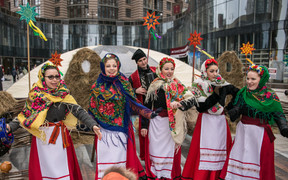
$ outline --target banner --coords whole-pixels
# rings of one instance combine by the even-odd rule
[[[184,58],[188,56],[188,50],[189,48],[188,43],[184,46],[175,48],[171,48],[170,51],[170,56],[174,57],[175,58],[179,58],[177,59],[181,58]]]

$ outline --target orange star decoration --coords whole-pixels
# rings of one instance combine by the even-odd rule
[[[197,45],[201,45],[200,41],[204,39],[200,37],[201,33],[197,34],[196,29],[193,34],[191,32],[190,34],[190,38],[188,39],[190,42],[189,46],[190,45],[193,45],[195,48]]]
[[[57,54],[57,50],[55,53],[56,54],[51,54],[52,58],[51,58],[48,60],[54,64],[54,65],[59,66],[63,66],[61,65],[61,61],[63,61],[64,60],[60,58],[61,54]]]
[[[143,26],[147,25],[148,31],[149,31],[151,27],[155,30],[155,25],[160,24],[157,20],[160,16],[155,16],[155,12],[154,11],[151,15],[147,10],[147,16],[142,18],[145,20],[145,21],[143,25]]]
[[[252,51],[256,49],[252,47],[254,46],[254,44],[250,44],[249,42],[246,44],[243,43],[243,45],[240,49],[242,50],[241,54],[245,54],[247,56],[249,54],[253,55],[252,54]]]

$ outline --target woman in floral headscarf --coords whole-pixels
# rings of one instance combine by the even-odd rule
[[[95,180],[101,179],[105,170],[114,165],[123,166],[130,169],[141,178],[145,178],[146,176],[142,166],[137,156],[136,151],[133,127],[130,117],[131,110],[139,114],[148,119],[157,115],[153,112],[137,102],[133,89],[127,78],[119,71],[121,64],[117,55],[110,53],[105,55],[100,63],[101,72],[96,82],[92,86],[90,101],[89,111],[100,125],[103,136],[102,140],[95,141],[95,148],[97,153],[96,172]]]
[[[191,142],[189,151],[183,171],[182,175],[182,179],[198,179],[213,180],[218,179],[219,176],[231,146],[231,136],[228,124],[223,111],[224,110],[223,106],[219,104],[220,97],[214,91],[217,86],[226,86],[230,85],[218,74],[218,63],[213,59],[207,59],[201,66],[201,77],[195,80],[192,85],[192,91],[198,101],[199,105],[197,109],[199,113]]]
[[[229,157],[226,161],[220,177],[224,179],[245,179],[243,178],[266,180],[275,180],[274,155],[274,142],[275,138],[269,124],[276,122],[282,136],[288,137],[288,128],[285,116],[284,114],[278,97],[274,91],[267,88],[266,83],[269,79],[270,75],[266,67],[262,66],[252,65],[249,69],[246,80],[246,86],[239,91],[234,102],[234,107],[228,112],[230,116],[231,121],[234,121],[242,115],[241,121],[237,125],[235,139]]]
[[[81,180],[82,178],[80,170],[70,134],[68,129],[74,129],[77,123],[77,118],[87,125],[90,128],[101,138],[100,130],[97,124],[87,112],[77,104],[75,100],[69,93],[69,91],[61,77],[59,69],[54,65],[47,63],[42,66],[38,74],[39,79],[37,83],[35,83],[29,93],[29,96],[21,113],[7,126],[9,130],[14,131],[19,127],[19,121],[21,126],[33,135],[30,152],[29,169],[29,180],[50,179],[74,179]]]
[[[149,179],[181,179],[181,145],[186,136],[187,129],[186,126],[186,119],[189,118],[189,114],[187,110],[194,106],[196,102],[192,93],[176,78],[174,76],[175,63],[173,59],[165,57],[162,58],[156,71],[157,77],[151,84],[148,90],[146,98],[147,107],[150,107],[154,109],[162,109],[158,116],[150,120],[148,135],[148,141],[146,145],[146,152],[145,156],[146,172]],[[145,136],[147,133],[147,129],[142,129],[141,134]]]

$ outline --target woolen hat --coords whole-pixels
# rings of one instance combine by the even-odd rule
[[[137,64],[138,60],[142,58],[142,57],[146,57],[146,55],[141,49],[137,49],[134,54],[133,53],[132,59],[136,61]]]

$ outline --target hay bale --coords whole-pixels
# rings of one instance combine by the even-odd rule
[[[25,105],[26,101],[26,99],[17,99],[17,102],[13,110],[9,111],[12,113],[14,114],[12,115],[18,115],[22,110]]]
[[[74,130],[70,133],[73,143],[73,144],[75,148],[81,145],[86,144],[93,144],[94,142],[95,135],[92,131],[90,132],[85,132]]]
[[[199,112],[197,110],[195,106],[191,108],[191,110],[186,111],[189,113],[189,117],[192,117],[188,119],[187,122],[187,134],[191,136],[193,135],[194,129],[196,125],[197,120]]]
[[[14,109],[17,102],[16,101],[12,96],[12,95],[5,91],[0,91],[0,116]]]
[[[240,89],[244,86],[244,75],[245,77],[243,70],[244,67],[234,51],[226,51],[218,58],[219,68],[219,72],[224,79],[235,86]],[[228,68],[231,67],[231,68],[228,72]]]
[[[138,134],[139,132],[139,116],[137,116],[133,124],[133,125],[135,129],[134,133],[136,134],[134,135],[140,135]]]
[[[77,103],[85,109],[87,110],[88,109],[89,101],[90,90],[92,85],[97,79],[100,72],[101,72],[100,67],[100,63],[101,59],[98,54],[94,51],[87,48],[83,48],[77,52],[73,57],[69,65],[69,67],[64,78],[66,84],[71,93],[72,96],[76,99]],[[90,64],[90,70],[86,74],[82,68],[82,64],[87,64],[88,61]]]
[[[244,86],[245,79],[245,75],[243,71],[244,69],[244,67],[240,59],[239,59],[234,51],[226,51],[218,58],[219,68],[219,72],[224,79],[236,87],[240,89]],[[236,122],[232,122],[231,123],[230,118],[226,113],[226,117],[228,120],[228,124],[232,133],[235,133],[237,123]],[[232,95],[228,95],[225,102],[225,106],[229,104],[232,99]],[[230,68],[231,68],[229,71],[227,70]],[[236,121],[239,121],[240,117],[239,119]]]

